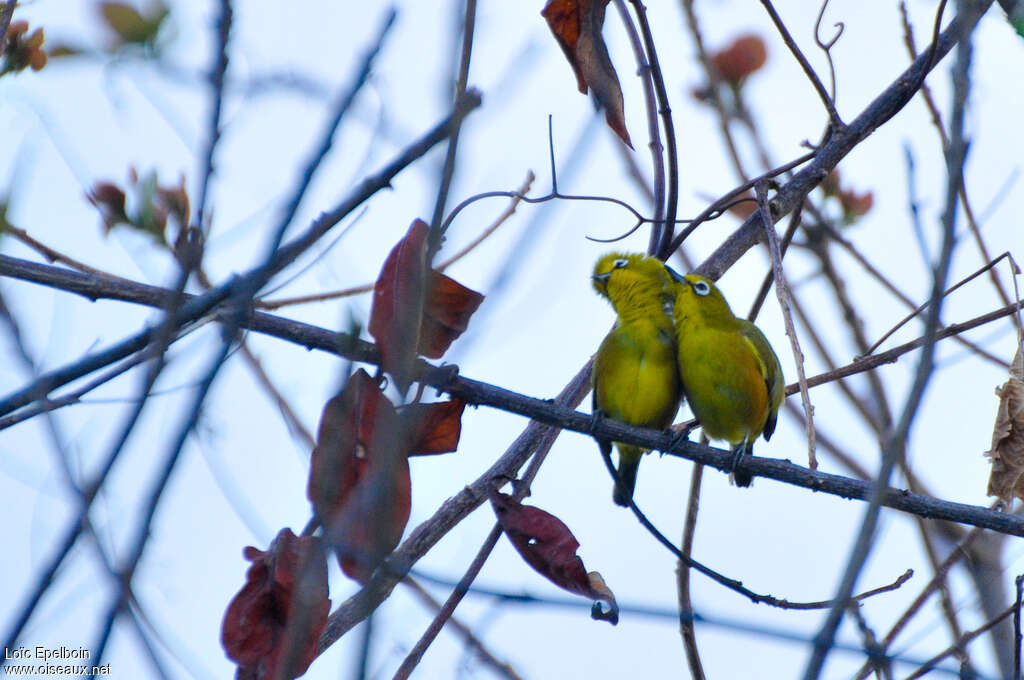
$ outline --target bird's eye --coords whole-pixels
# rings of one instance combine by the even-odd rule
[[[629,262],[627,259],[616,259],[613,263],[613,268],[617,269],[618,268],[622,268],[627,266]]]
[[[693,284],[693,288],[696,293],[701,296],[707,296],[710,292],[710,287],[708,283],[703,281],[698,281]]]

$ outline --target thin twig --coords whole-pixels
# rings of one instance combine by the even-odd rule
[[[27,231],[10,224],[6,224],[3,231],[4,235],[10,235],[41,255],[50,262],[59,262],[77,270],[122,281],[129,281],[129,280],[92,267],[61,252],[56,250],[32,237]]]
[[[987,632],[1012,615],[1018,605],[1014,603],[1000,614],[992,619],[982,626],[965,634],[947,649],[928,660],[904,679],[907,680],[915,680],[929,673],[937,663],[948,657],[956,654],[965,648],[968,644],[979,636]]]
[[[881,344],[895,333],[903,326],[931,305],[933,301],[929,301],[917,307],[909,314],[902,319],[892,328],[888,331],[877,341],[867,349],[863,356],[871,355]],[[956,290],[982,274],[990,270],[1003,259],[1010,256],[1010,252],[1006,252],[992,260],[973,273],[965,277],[952,286],[941,292],[943,297],[947,296]]]
[[[392,27],[397,16],[397,9],[391,6],[386,13],[382,24],[370,46],[366,51],[359,68],[355,71],[350,85],[338,93],[331,115],[320,137],[318,144],[307,160],[302,173],[282,211],[275,232],[283,232],[291,224],[306,193],[322,163],[332,148],[334,136],[359,93],[367,82],[372,70],[373,64],[381,49],[386,38]]]
[[[748,321],[754,322],[761,309],[769,291],[775,280],[774,264],[766,274],[759,290],[752,304],[747,316]],[[790,220],[781,243],[780,258],[784,258],[791,243],[797,229],[800,225],[802,213],[802,205],[792,212]]]
[[[946,576],[936,577],[940,605],[950,630],[952,639],[959,639],[963,633],[957,615],[957,610],[950,593],[949,582]],[[916,518],[916,522],[922,543],[934,574],[938,574],[941,562],[935,548],[931,533],[931,526],[921,518]],[[965,651],[959,660],[962,666],[973,668],[969,655]],[[908,484],[913,491],[920,492],[907,474],[908,468],[904,472],[908,479]]]
[[[508,206],[495,220],[474,239],[459,251],[436,266],[437,271],[444,271],[456,262],[463,258],[490,236],[515,213],[521,198],[513,197]],[[529,191],[535,178],[533,171],[529,169],[523,183],[516,192],[525,196]]]
[[[671,254],[667,247],[672,240],[678,206],[678,155],[674,125],[664,80],[645,7],[640,0],[630,0],[635,12],[642,36],[659,109],[665,134],[665,141],[668,170],[666,203],[664,212],[665,220],[660,242],[654,253],[664,261]]]
[[[933,593],[937,592],[951,570],[960,560],[968,557],[970,546],[983,534],[980,529],[975,528],[966,534],[964,538],[951,550],[946,558],[934,571],[934,575],[891,628],[882,641],[882,649],[888,649],[899,634],[920,610]],[[871,670],[866,666],[861,668],[856,678],[864,678]]]
[[[467,648],[473,651],[486,666],[495,673],[509,680],[521,680],[519,674],[513,669],[509,663],[500,661],[473,632],[470,628],[453,615],[448,621],[448,625],[464,642]],[[411,577],[406,577],[402,581],[427,607],[436,612],[440,610],[442,606],[420,583]]]
[[[654,218],[647,253],[656,254],[664,229],[666,183],[664,157],[664,148],[661,142],[660,129],[658,121],[658,109],[652,75],[652,68],[639,35],[624,0],[615,0],[615,4],[631,44],[638,67],[637,73],[641,81],[648,124],[649,146],[652,155],[653,185],[652,205],[654,213]],[[625,145],[616,145],[622,154],[632,162],[632,155]]]
[[[1018,575],[1015,579],[1016,598],[1013,617],[1014,629],[1014,680],[1020,680],[1021,676],[1021,646],[1024,639],[1021,626],[1021,615],[1022,599],[1024,599],[1024,575]]]
[[[868,624],[858,604],[850,604],[847,609],[856,622],[863,641],[864,650],[875,673],[879,680],[893,680],[890,660],[881,648],[873,631]]]
[[[844,126],[833,101],[817,74],[793,39],[781,18],[776,11],[770,0],[760,0],[787,47],[798,62],[821,100],[829,116],[829,128],[826,132],[826,139]]]
[[[970,201],[967,194],[965,181],[959,188],[960,196],[969,228],[982,257],[983,261],[992,261],[985,243],[981,235],[980,228]],[[943,150],[948,149],[949,141],[942,118],[941,114],[926,83],[922,83],[921,94],[929,111],[933,124],[941,140]],[[917,53],[913,32],[905,2],[901,0],[899,7],[904,31],[904,41],[911,59],[916,59]],[[996,273],[991,272],[990,279],[997,292],[1005,304],[1010,304],[1010,299]]]
[[[826,222],[819,223],[828,233],[829,239],[843,247],[869,274],[907,307],[914,308],[915,304],[913,300],[880,271],[848,240],[831,225]],[[956,342],[966,347],[982,358],[1004,369],[1009,370],[1009,363],[974,343],[964,338],[956,337]]]
[[[216,31],[216,55],[208,75],[209,83],[212,88],[212,103],[207,128],[207,143],[202,156],[202,163],[200,175],[200,187],[196,209],[195,224],[208,238],[210,229],[209,214],[207,207],[209,186],[214,169],[213,159],[221,134],[221,122],[225,77],[228,66],[228,44],[233,14],[230,0],[220,0],[220,14],[217,20]]]
[[[429,233],[427,253],[427,263],[432,262],[433,257],[440,245],[445,230],[441,225],[447,203],[449,191],[454,174],[458,141],[464,115],[457,114],[453,119],[450,130],[447,150]],[[459,69],[455,90],[455,102],[460,101],[466,94],[475,27],[476,0],[465,0],[463,28],[463,39]]]
[[[837,90],[835,66],[830,49],[835,45],[842,35],[845,29],[845,25],[841,22],[837,22],[835,26],[837,30],[834,36],[827,42],[821,41],[820,32],[821,23],[828,5],[829,0],[823,0],[815,23],[814,32],[815,42],[825,55],[828,63],[830,74],[830,84],[831,86],[829,91],[830,99],[835,107],[837,99]]]
[[[808,465],[812,470],[817,468],[815,437],[815,430],[813,420],[813,406],[810,401],[804,367],[804,358],[792,319],[790,304],[791,295],[782,264],[782,255],[767,201],[767,183],[760,183],[755,186],[758,202],[758,211],[762,218],[769,250],[775,282],[775,289],[785,325],[786,333],[790,340],[797,372],[798,380],[806,421],[806,430],[808,445]]]
[[[943,149],[948,147],[948,137],[946,133],[941,114],[932,96],[930,87],[925,83],[921,83],[921,94],[932,117],[932,121],[940,136]],[[911,59],[915,60],[919,55],[916,48],[913,32],[913,28],[910,22],[905,0],[900,0],[899,7],[904,34],[904,41]]]
[[[501,525],[495,525],[490,532],[466,572],[427,629],[407,656],[393,677],[393,680],[406,680],[418,664],[426,650],[446,623],[450,620],[452,615],[493,550],[502,534]]]
[[[705,676],[697,646],[694,625],[694,614],[690,593],[690,568],[684,560],[678,560],[676,568],[677,585],[679,608],[679,620],[680,632],[692,680],[704,680]],[[695,464],[692,471],[683,534],[680,549],[682,554],[688,558],[692,557],[692,549],[699,506],[700,492],[704,466],[700,464]]]

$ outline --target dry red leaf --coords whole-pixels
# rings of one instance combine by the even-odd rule
[[[392,250],[386,260],[376,283],[368,330],[375,339],[381,353],[383,367],[395,380],[402,391],[408,388],[417,353],[436,359],[443,355],[454,340],[466,330],[470,318],[482,302],[484,296],[429,268],[426,261],[428,224],[418,219],[413,222],[405,236]]]
[[[452,452],[457,449],[461,433],[461,418],[467,403],[460,399],[454,399],[449,401],[425,404],[413,404],[404,408],[402,414],[411,434],[410,440],[414,442],[409,455],[431,455]]]
[[[412,224],[404,237],[393,248],[386,259],[374,287],[374,293],[368,330],[375,339],[381,354],[383,368],[393,376],[400,389],[405,390],[409,384],[418,345],[424,299],[423,291],[426,279],[426,244],[429,227],[424,221],[417,219]]]
[[[722,79],[736,88],[750,75],[758,70],[766,63],[767,53],[764,41],[757,35],[749,34],[740,36],[725,48],[711,55],[712,65]]]
[[[432,270],[429,274],[430,280],[429,294],[425,307],[418,349],[421,354],[429,358],[438,359],[446,352],[451,343],[467,329],[469,320],[483,301],[484,296],[460,284],[446,275]]]
[[[245,557],[252,562],[246,576],[246,583],[228,606],[222,626],[221,640],[228,657],[239,664],[238,677],[289,679],[302,675],[315,657],[319,638],[325,627],[331,603],[328,597],[327,570],[320,539],[311,536],[297,537],[287,528],[280,532],[266,552],[250,546],[244,550]]]
[[[566,525],[555,516],[537,507],[525,506],[511,496],[496,491],[491,493],[490,499],[499,523],[512,544],[527,563],[553,583],[570,592],[597,600],[592,611],[592,618],[610,621],[614,625],[618,620],[618,609],[614,596],[598,572],[586,572],[583,562],[576,554],[580,544]]]
[[[342,571],[348,576],[361,583],[365,583],[380,564],[397,547],[408,521],[411,509],[411,480],[407,452],[398,448],[393,436],[374,437],[375,444],[367,452],[368,463],[363,474],[355,484],[339,508],[324,518],[325,538],[336,551]],[[393,440],[388,445],[381,442],[389,439]]]
[[[461,400],[405,406],[399,414],[368,373],[361,369],[350,377],[344,390],[325,404],[321,417],[316,446],[313,452],[307,494],[324,526],[327,543],[337,551],[342,571],[353,579],[364,583],[380,563],[397,545],[408,521],[411,507],[411,484],[408,455],[452,452],[457,448],[465,403]]]
[[[328,401],[322,412],[316,446],[312,454],[310,475],[307,493],[319,518],[328,517],[340,508],[355,486],[365,476],[368,465],[368,452],[378,425],[384,430],[396,430],[397,416],[391,403],[382,395],[376,381],[361,369],[352,374],[342,392]]]
[[[608,0],[549,0],[541,12],[574,71],[580,92],[586,94],[589,88],[604,109],[608,125],[626,144],[632,148],[624,117],[623,97],[618,77],[610,58],[601,32]]]
[[[1024,500],[1024,356],[1022,352],[1024,345],[1020,345],[1017,350],[1010,369],[1010,378],[995,391],[1000,400],[993,432],[992,446],[987,455],[991,458],[992,465],[987,493],[991,496],[997,496],[1008,503],[1015,497]]]
[[[340,565],[345,574],[361,582],[365,581],[380,562],[398,544],[408,519],[411,506],[411,482],[408,463],[408,438],[401,433],[407,432],[392,404],[381,392],[377,383],[361,368],[350,377],[344,390],[325,405],[320,422],[317,445],[313,452],[307,494],[324,526],[328,543],[337,551]]]

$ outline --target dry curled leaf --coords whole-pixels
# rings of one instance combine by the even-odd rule
[[[411,507],[411,483],[408,456],[418,454],[435,454],[454,451],[458,445],[464,401],[458,400],[404,407],[400,414],[381,392],[376,382],[362,369],[351,376],[344,390],[325,404],[319,427],[317,445],[313,452],[307,493],[318,516],[324,524],[326,541],[337,551],[340,565],[347,576],[364,583],[380,563],[397,545],[408,521]]]
[[[602,34],[602,29],[608,0],[549,0],[541,12],[574,71],[579,91],[585,95],[590,88],[599,104],[605,109],[606,120],[610,128],[632,149],[632,144],[625,124],[622,92],[618,77],[610,58]]]
[[[582,561],[576,554],[580,544],[566,525],[555,516],[537,507],[525,506],[511,496],[494,491],[490,497],[498,521],[506,535],[523,558],[529,565],[556,585],[570,592],[595,600],[591,614],[592,618],[609,621],[614,625],[618,620],[618,609],[614,596],[598,572],[587,573]]]
[[[1014,497],[1024,500],[1024,358],[1022,345],[1018,347],[1010,369],[1010,379],[995,391],[1000,399],[993,431],[992,446],[987,455],[991,458],[992,465],[987,493],[1008,502]]]
[[[461,418],[467,403],[460,399],[453,399],[448,401],[424,404],[412,404],[403,408],[402,415],[411,434],[410,439],[414,442],[409,455],[430,455],[454,452],[457,448],[461,433]]]
[[[418,351],[428,358],[438,359],[445,353],[450,345],[467,329],[469,320],[483,301],[484,296],[464,286],[447,276],[432,270],[430,276],[429,294],[425,304],[423,322]]]
[[[389,253],[374,287],[374,294],[368,330],[375,339],[381,353],[382,365],[403,391],[409,387],[417,354],[422,354],[430,358],[440,358],[454,340],[466,330],[470,318],[482,302],[484,296],[429,268],[426,259],[428,224],[418,219],[413,222],[405,236]]]
[[[319,538],[309,536],[297,537],[287,528],[280,532],[266,552],[249,546],[243,554],[252,562],[246,576],[246,584],[227,607],[222,626],[221,640],[228,657],[238,664],[238,677],[288,679],[302,675],[315,657],[319,638],[325,627],[331,603],[328,597],[327,568]]]
[[[351,376],[343,392],[330,400],[324,408],[318,434],[318,442],[312,457],[308,493],[317,515],[324,524],[326,541],[337,551],[340,565],[346,575],[363,583],[398,543],[408,520],[411,506],[411,482],[407,457],[408,448],[403,441],[398,415],[390,401],[382,394],[375,381],[362,369]]]

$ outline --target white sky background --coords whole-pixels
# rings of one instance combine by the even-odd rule
[[[167,184],[184,171],[194,201],[208,115],[208,89],[195,79],[175,80],[136,58],[110,65],[88,60],[52,62],[43,72],[0,79],[0,187],[14,186],[10,220],[37,238],[103,270],[159,285],[172,280],[169,259],[137,234],[118,231],[105,238],[84,192],[98,179],[124,180],[128,165],[157,170]],[[224,608],[244,582],[243,546],[265,547],[282,526],[300,531],[310,515],[305,493],[308,456],[237,356],[223,371],[165,495],[134,588],[163,642],[158,651],[174,677],[223,678],[233,671],[218,642]],[[497,234],[447,273],[489,297],[446,357],[467,376],[541,398],[554,396],[594,352],[614,315],[588,282],[594,260],[612,247],[583,238],[614,236],[630,228],[632,216],[608,204],[556,203],[521,208]],[[480,3],[469,83],[484,92],[484,106],[466,120],[450,205],[481,191],[515,189],[533,168],[535,194],[549,190],[547,115],[554,115],[554,140],[560,169],[594,114],[534,3]],[[757,591],[798,601],[831,598],[866,506],[764,480],[742,490],[712,470],[705,477],[694,557]],[[461,3],[405,2],[374,71],[299,212],[297,231],[447,114]],[[245,98],[228,96],[213,185],[214,224],[205,264],[215,281],[254,265],[327,115],[327,100],[281,93]],[[676,622],[626,613],[617,627],[590,620],[587,610],[505,605],[471,595],[456,614],[526,678],[681,677],[685,663]],[[569,432],[558,439],[528,501],[558,515],[575,532],[586,568],[600,571],[621,603],[676,609],[675,560],[611,499],[611,484],[592,440]],[[931,282],[909,221],[904,143],[913,149],[923,225],[932,252],[937,252],[946,168],[923,102],[916,99],[840,164],[845,185],[874,192],[875,208],[846,235],[912,297],[924,301]],[[1019,171],[1024,44],[995,8],[983,19],[976,34],[966,182],[990,251],[1021,256]],[[228,80],[281,71],[308,75],[333,92],[346,86],[387,10],[383,3],[236,3]],[[986,506],[987,459],[1002,371],[947,340],[908,445],[914,469],[937,496]],[[71,518],[72,506],[41,418],[0,435],[0,518],[6,534],[0,577],[0,630],[6,631]],[[147,493],[218,336],[212,327],[179,342],[143,417],[91,517],[100,535],[123,556]],[[769,42],[769,62],[747,85],[747,100],[778,163],[802,153],[801,140],[818,138],[826,117],[819,101],[758,5],[732,0],[697,4],[707,44],[714,49],[751,30]],[[710,112],[687,94],[701,82],[678,3],[651,3],[650,18],[673,106],[681,161],[680,217],[691,216],[736,184]],[[373,281],[385,256],[414,218],[432,215],[443,145],[371,200],[359,223],[321,260],[276,296],[323,291]],[[141,328],[159,313],[113,301],[96,302],[6,279],[0,288],[43,368],[56,368]],[[840,113],[849,121],[907,66],[896,3],[832,3],[822,30],[845,21],[846,30],[835,49]],[[488,467],[527,424],[523,418],[484,407],[466,410],[458,453],[413,460],[413,528]],[[114,589],[83,539],[31,621],[24,645],[91,645]],[[931,577],[913,520],[886,510],[858,591],[889,583],[909,567],[917,574],[902,590],[871,599],[862,610],[880,637]],[[700,625],[696,635],[709,678],[798,677],[810,646]],[[248,341],[311,431],[339,382],[343,361],[251,334]],[[140,383],[132,372],[55,416],[79,468],[91,476],[105,455]],[[623,169],[614,138],[602,124],[593,126],[572,171],[559,176],[562,191],[615,196],[651,213]],[[781,611],[758,606],[694,574],[693,605],[706,617],[811,637],[824,613]],[[641,466],[636,500],[668,537],[680,538],[691,464],[652,454]],[[376,615],[371,677],[390,677],[433,616],[400,587]],[[166,61],[188,72],[209,68],[215,3],[175,2]],[[794,249],[785,264],[839,363],[855,354],[835,304],[809,257]],[[16,14],[46,29],[48,40],[104,41],[93,2],[37,0]],[[812,390],[818,426],[875,470],[878,445],[832,385]],[[461,523],[416,568],[457,581],[495,520],[484,506]],[[610,8],[604,34],[625,91],[626,117],[642,168],[649,168],[645,118],[631,53],[616,12]],[[873,340],[902,318],[906,310],[835,250]],[[524,563],[503,538],[477,582],[484,586],[564,597]],[[934,598],[893,650],[921,660],[948,646],[946,627]],[[753,249],[721,279],[721,286],[736,311],[747,310],[768,265],[763,250]],[[284,314],[331,329],[368,316],[369,296],[285,309]],[[131,627],[117,627],[107,656],[118,679],[153,676]],[[824,79],[825,60],[812,46],[816,3],[779,1],[777,10]],[[1002,305],[986,278],[947,299],[943,320],[961,322]],[[504,198],[479,202],[456,219],[441,257],[462,247],[507,206]],[[420,678],[455,677],[466,660],[457,638],[443,631],[417,670]],[[350,677],[361,634],[355,630],[314,663],[305,678]],[[776,436],[756,453],[806,463],[805,433],[783,414]],[[759,321],[793,381],[794,365],[773,292]],[[918,360],[914,353],[880,370],[895,409],[900,408]],[[699,262],[739,224],[728,217],[704,225],[686,245]],[[982,623],[973,588],[959,570],[952,579],[953,598],[967,630]],[[968,335],[1009,361],[1015,336],[1005,319]],[[983,264],[962,222],[951,282]],[[0,392],[7,393],[28,381],[3,335]],[[911,1],[919,47],[930,35],[934,4]],[[824,676],[848,677],[864,657],[835,651]],[[928,80],[940,106],[949,111],[948,58]],[[1006,585],[1024,568],[1019,541],[1010,540],[1004,557]],[[336,606],[357,589],[332,565],[331,594]],[[972,645],[973,659],[984,673],[997,674],[987,639]],[[3,254],[40,259],[9,237],[0,243]],[[614,248],[643,251],[648,235],[644,229]],[[804,337],[808,376],[826,370]],[[920,334],[916,321],[886,343],[888,348]],[[527,248],[513,250],[534,219],[538,228]],[[857,645],[857,630],[844,623],[839,639]],[[472,661],[464,678],[491,675]],[[821,470],[843,472],[823,453]]]

